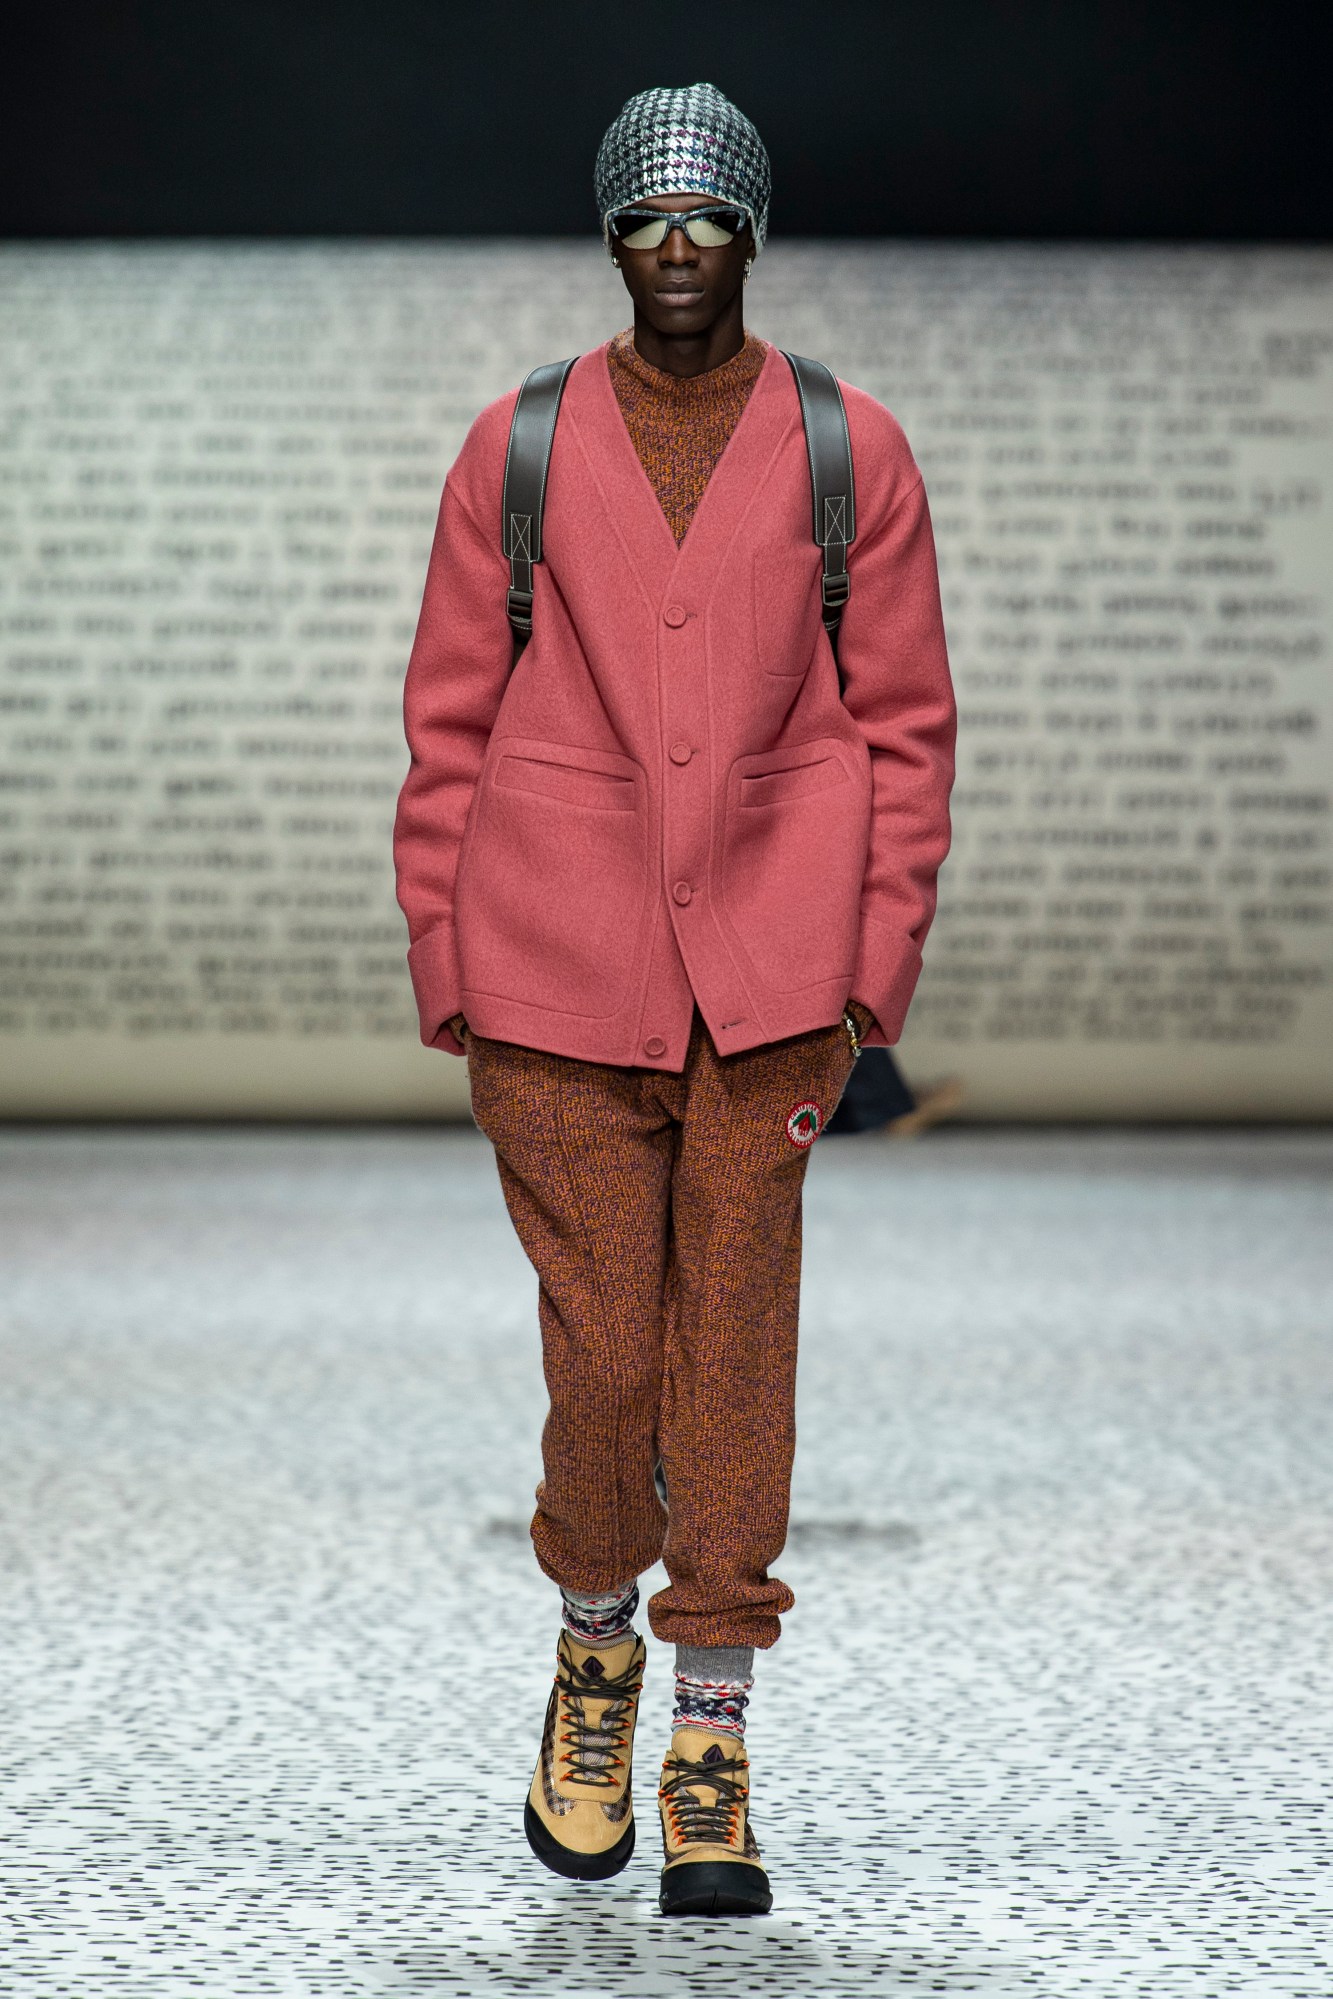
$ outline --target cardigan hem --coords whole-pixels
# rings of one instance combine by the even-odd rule
[[[648,1056],[638,1038],[637,1008],[628,1002],[624,1016],[611,1021],[587,1019],[491,994],[474,993],[465,989],[458,1010],[464,1012],[471,1030],[486,1039],[505,1041],[543,1052],[612,1066],[682,1073],[690,1020],[658,1057]],[[691,1003],[702,1015],[717,1054],[722,1058],[837,1024],[841,1018],[845,998],[844,980],[776,1016],[770,1011],[762,1023],[751,1019],[742,1026],[715,1029],[702,1006]]]

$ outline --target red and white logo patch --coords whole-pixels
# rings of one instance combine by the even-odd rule
[[[823,1114],[819,1105],[812,1100],[803,1100],[794,1105],[786,1119],[786,1133],[790,1142],[799,1149],[808,1149],[814,1142],[823,1127]]]

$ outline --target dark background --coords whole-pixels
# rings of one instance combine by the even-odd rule
[[[781,0],[704,8],[517,1],[463,6],[427,0],[106,0],[10,12],[0,64],[0,233],[9,237],[580,234],[593,223],[589,172],[601,132],[629,93],[655,83],[714,80],[755,119],[773,156],[775,233],[814,235],[1324,240],[1333,235],[1333,161],[1328,140],[1329,8],[1179,4],[1166,0],[878,0]]]

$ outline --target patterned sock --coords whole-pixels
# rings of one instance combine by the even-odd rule
[[[564,1625],[582,1644],[595,1646],[614,1644],[630,1633],[639,1599],[636,1579],[620,1589],[602,1593],[590,1593],[561,1589]]]
[[[699,1647],[676,1645],[675,1700],[671,1725],[673,1731],[687,1727],[744,1737],[748,1696],[753,1684],[753,1649],[749,1647]]]

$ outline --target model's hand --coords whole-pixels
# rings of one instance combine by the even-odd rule
[[[876,1024],[876,1017],[864,1004],[854,999],[848,999],[847,1010],[851,1015],[855,1023],[859,1039],[863,1041],[868,1033]]]

